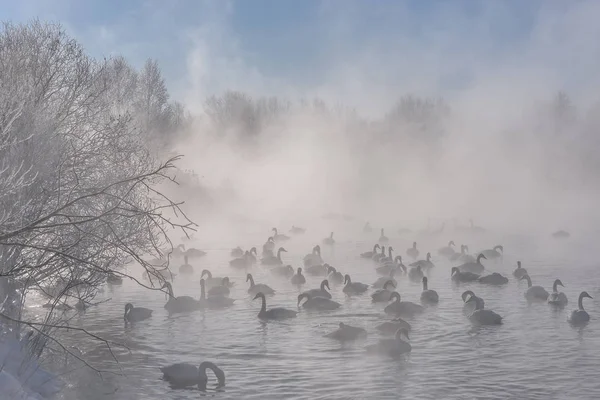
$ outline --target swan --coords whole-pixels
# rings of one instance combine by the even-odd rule
[[[330,290],[329,283],[327,279],[326,279],[321,282],[320,287],[321,288],[315,289],[311,289],[304,292],[302,293],[308,295],[311,297],[320,297],[328,299],[332,298],[331,294],[326,290],[324,289],[326,288]]]
[[[413,259],[415,259],[418,257],[419,253],[418,249],[417,248],[417,243],[415,242],[413,242],[413,246],[406,251],[407,255]]]
[[[230,292],[229,285],[229,278],[227,277],[223,277],[221,285],[212,287],[207,291],[208,296],[225,296],[225,297],[229,296]]]
[[[268,310],[266,308],[266,300],[265,296],[262,292],[258,292],[255,296],[253,300],[261,298],[262,302],[261,308],[258,314],[258,318],[262,320],[277,320],[293,318],[297,317],[297,312],[283,308],[272,308]]]
[[[377,253],[373,254],[372,259],[377,262],[381,259],[381,258],[386,256],[385,253],[385,246],[382,246],[380,247],[381,253]]]
[[[449,260],[452,261],[458,261],[460,257],[466,254],[466,246],[461,244],[461,251],[459,252],[455,252],[448,257]]]
[[[521,279],[524,275],[528,275],[528,273],[526,269],[521,267],[521,261],[517,261],[517,267],[513,272],[513,276],[518,279]]]
[[[434,290],[432,290],[428,289],[428,278],[423,276],[422,280],[423,286],[423,290],[420,298],[422,302],[427,303],[438,303],[439,301],[439,297],[438,293]]]
[[[568,232],[564,230],[560,230],[555,232],[552,234],[552,237],[559,239],[565,238],[569,238],[570,236],[569,232]]]
[[[394,278],[394,276],[396,272],[395,270],[392,270],[387,277],[381,277],[379,278],[371,285],[373,289],[379,289],[383,288],[385,284],[389,281],[393,282],[394,288],[397,284],[397,282]]]
[[[409,265],[409,266],[414,267],[420,266],[422,268],[430,268],[435,266],[431,261],[431,254],[428,252],[426,256],[426,260],[419,260],[410,264]]]
[[[537,300],[541,300],[545,301],[549,298],[549,294],[542,286],[532,286],[532,282],[530,276],[526,274],[519,279],[522,280],[527,280],[528,288],[524,294],[527,300],[532,301]]]
[[[502,317],[498,314],[493,311],[484,308],[482,303],[478,297],[472,296],[465,303],[474,303],[475,307],[474,311],[468,316],[469,320],[474,324],[481,325],[497,325],[502,323]]]
[[[396,287],[395,283],[391,280],[387,280],[383,286],[383,288],[381,289],[376,290],[371,296],[372,298],[372,302],[388,302],[390,298],[392,291],[389,290],[388,287],[392,287],[394,290]]]
[[[507,278],[500,274],[496,272],[493,273],[479,278],[479,282],[483,284],[494,285],[503,285],[508,283],[508,278]]]
[[[384,322],[376,326],[376,329],[382,334],[388,336],[394,335],[399,329],[403,328],[409,331],[413,330],[412,329],[411,325],[403,319],[398,317],[392,320]]]
[[[232,267],[240,269],[244,269],[250,266],[251,264],[251,258],[250,260],[251,253],[247,250],[244,255],[241,257],[239,257],[229,261],[229,265]]]
[[[263,244],[263,256],[273,255],[272,254],[275,247],[275,242],[273,237],[272,236],[267,239],[267,240],[268,241]]]
[[[206,372],[207,369],[211,369],[217,378],[218,382],[217,388],[225,385],[225,375],[223,371],[212,362],[205,361],[200,364],[198,368],[193,365],[186,363],[179,363],[164,367],[159,368],[163,374],[163,379],[175,386],[180,387],[191,386],[197,384],[200,390],[205,391],[207,386],[208,378]]]
[[[320,297],[317,296],[313,297],[309,293],[305,292],[298,295],[298,306],[300,306],[301,300],[305,298],[308,300],[302,304],[303,308],[314,310],[333,310],[338,308],[342,305],[328,298]]]
[[[300,234],[304,234],[306,231],[306,229],[305,228],[297,227],[293,225],[292,226],[289,232],[296,235]]]
[[[248,260],[250,264],[255,264],[257,261],[257,251],[256,247],[252,247],[249,251]]]
[[[110,273],[107,278],[106,280],[108,284],[113,285],[121,285],[123,282],[123,278],[112,273]]]
[[[221,296],[212,296],[206,297],[205,288],[205,280],[201,278],[200,282],[201,290],[201,297],[199,301],[201,307],[215,308],[219,308],[228,307],[234,304],[235,300],[227,297]]]
[[[366,338],[367,336],[367,332],[364,328],[350,326],[340,322],[338,329],[324,336],[325,337],[342,341],[353,341]]]
[[[281,253],[283,252],[287,252],[286,248],[280,247],[277,252],[277,256],[271,255],[267,257],[262,258],[261,260],[261,264],[266,265],[282,265],[283,263],[281,257]]]
[[[171,249],[161,251],[164,253],[169,254],[170,254],[175,257],[180,257],[184,255],[185,249],[185,245],[183,244],[179,244],[179,245]]]
[[[281,265],[273,268],[269,271],[276,275],[287,278],[291,278],[294,274],[294,270],[292,266],[290,265]]]
[[[451,279],[456,282],[471,282],[476,281],[481,277],[477,274],[470,272],[461,272],[458,267],[452,267],[451,272]]]
[[[370,233],[372,232],[372,228],[369,222],[366,222],[363,228],[363,232],[366,233]]]
[[[419,265],[414,268],[413,268],[408,272],[408,276],[410,280],[416,282],[420,282],[424,278],[424,274],[420,265]]]
[[[238,258],[242,257],[245,253],[243,249],[239,246],[231,250],[230,255],[232,257]]]
[[[397,292],[393,292],[390,296],[389,301],[396,299],[395,301],[386,306],[384,310],[385,314],[390,314],[398,316],[406,316],[411,317],[417,314],[422,313],[425,309],[424,307],[415,303],[409,302],[401,301],[401,295]]]
[[[192,248],[190,248],[186,250],[188,251],[183,252],[182,255],[193,258],[197,258],[205,256],[207,253],[204,251],[198,249]]]
[[[344,279],[344,283],[345,285],[343,289],[343,292],[349,295],[356,294],[361,294],[367,291],[369,286],[369,285],[363,283],[357,282],[352,282],[350,276],[351,275],[346,274]]]
[[[328,272],[328,267],[324,264],[322,265],[313,265],[305,268],[306,273],[310,275],[317,276],[327,276]]]
[[[481,262],[481,259],[487,259],[487,257],[482,253],[477,256],[477,258],[475,262],[473,262],[465,263],[457,267],[461,272],[469,272],[477,274],[480,274],[485,268]]]
[[[306,267],[314,265],[319,265],[323,264],[323,260],[321,256],[321,249],[319,245],[315,245],[312,250],[312,253],[308,254],[303,258],[304,266]]]
[[[275,228],[272,228],[272,232],[274,233],[273,238],[276,241],[286,241],[290,239],[290,237],[284,234],[279,234],[277,228],[273,227]]]
[[[399,254],[393,262],[388,262],[381,266],[376,268],[376,272],[381,275],[389,275],[393,271],[397,273],[402,272],[407,273],[407,268],[402,262],[402,258]]]
[[[306,279],[305,278],[302,274],[302,268],[298,267],[300,268],[297,268],[297,273],[291,277],[291,283],[297,285],[301,285],[306,283]]]
[[[372,259],[375,254],[379,254],[377,253],[377,249],[380,249],[380,245],[378,243],[373,246],[373,249],[374,250],[361,253],[360,256],[362,258]]]
[[[152,314],[153,310],[141,307],[134,307],[132,303],[127,303],[125,306],[124,320],[130,322],[136,322],[144,320],[150,318]]]
[[[560,279],[556,279],[553,284],[553,290],[551,294],[549,295],[548,299],[548,303],[551,304],[559,306],[564,306],[569,303],[568,302],[567,296],[562,292],[558,292],[558,285],[563,286],[564,288],[564,286]]]
[[[464,291],[461,296],[461,297],[464,303],[463,308],[463,312],[468,315],[471,314],[474,309],[475,303],[471,302],[472,303],[467,303],[467,301],[470,297],[474,297],[478,299],[478,304],[480,304],[481,308],[484,308],[485,304],[484,300],[481,298],[476,296],[473,291],[470,290]]]
[[[389,242],[389,238],[384,234],[384,230],[382,227],[380,231],[380,236],[378,240],[380,244],[381,243],[387,243]]]
[[[392,246],[388,246],[388,256],[386,257],[381,257],[378,261],[382,264],[383,264],[394,261],[393,254],[393,250],[394,250]]]
[[[403,334],[409,340],[408,331],[404,328],[400,328],[396,333],[394,339],[382,339],[376,344],[371,345],[366,347],[366,352],[374,354],[386,355],[395,357],[412,351],[412,346],[407,342],[402,339]]]
[[[200,302],[189,296],[183,296],[175,297],[173,291],[172,286],[169,282],[165,282],[161,289],[167,288],[168,292],[169,298],[167,302],[164,307],[169,313],[188,312],[198,310],[202,307],[201,306]]]
[[[344,280],[344,276],[333,267],[327,264],[324,264],[327,266],[328,272],[328,280],[334,283],[335,284],[342,284]]]
[[[184,256],[184,264],[179,267],[179,272],[182,274],[193,274],[194,270],[192,266],[188,262],[188,255]]]
[[[204,269],[201,274],[201,278],[203,278],[206,274],[207,278],[205,281],[207,287],[219,286],[223,284],[223,277],[213,277],[211,272],[209,270],[205,269]],[[231,288],[234,284],[227,280],[227,287]]]
[[[252,295],[256,295],[258,292],[262,292],[266,295],[272,295],[276,292],[272,288],[265,284],[255,284],[253,277],[249,272],[247,275],[246,282],[250,281],[250,286],[248,290],[248,293]]]
[[[464,248],[464,252],[461,249],[461,253],[455,253],[456,258],[452,257],[449,259],[452,261],[457,261],[464,264],[467,263],[472,263],[476,262],[476,258],[472,255],[467,253],[469,250],[468,245],[464,245],[464,247],[462,245],[461,248]]]
[[[457,253],[456,252],[452,246],[456,246],[455,245],[454,241],[449,241],[447,246],[445,247],[443,247],[438,250],[438,254],[445,257],[450,257]]]
[[[325,245],[334,245],[335,243],[335,239],[334,241],[333,236],[334,232],[331,232],[329,237],[326,238],[322,240],[322,243]]]
[[[498,245],[491,249],[483,250],[481,253],[485,255],[487,259],[491,260],[501,258],[503,254],[503,250],[504,250],[502,245]]]
[[[578,310],[573,310],[568,321],[575,325],[579,324],[583,324],[587,323],[590,319],[589,314],[584,310],[583,303],[583,299],[588,298],[593,299],[585,290],[579,295],[578,302]]]

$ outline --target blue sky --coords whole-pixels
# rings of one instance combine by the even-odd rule
[[[405,91],[448,92],[464,90],[478,82],[516,74],[522,80],[541,75],[559,85],[574,87],[589,85],[589,76],[598,70],[599,45],[591,41],[600,31],[594,24],[593,11],[600,11],[596,1],[510,0],[505,1],[443,0],[372,1],[346,0],[231,0],[171,0],[88,1],[66,0],[25,0],[18,2],[2,0],[0,19],[22,22],[35,17],[61,22],[95,57],[121,53],[138,66],[148,57],[158,59],[172,91],[180,95],[193,87],[206,95],[230,87],[262,92],[314,92],[326,95],[338,90],[342,98],[363,92],[368,85],[378,97],[385,96],[387,91]],[[575,51],[584,41],[590,46]],[[576,66],[573,61],[581,56]]]

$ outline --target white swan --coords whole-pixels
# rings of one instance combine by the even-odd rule
[[[531,279],[527,274],[522,276],[521,280],[526,280],[528,284],[528,288],[524,294],[525,298],[530,301],[545,301],[549,298],[549,294],[542,286],[533,286]]]
[[[263,245],[263,257],[271,256],[273,255],[273,251],[275,247],[275,241],[273,237],[271,235]]]
[[[179,267],[179,272],[182,274],[193,274],[194,270],[192,266],[192,265],[189,264],[188,259],[188,255],[184,256],[184,264]]]
[[[382,227],[380,231],[379,243],[387,243],[389,242],[389,238],[384,234],[384,230]]]
[[[302,273],[302,268],[298,267],[300,268],[297,268],[297,273],[291,277],[291,283],[295,285],[301,285],[306,283],[306,279]]]
[[[315,245],[317,246],[314,246],[311,253],[304,256],[303,261],[305,267],[311,266],[314,265],[319,265],[323,264],[323,260],[321,256],[321,250],[319,245]]]
[[[295,311],[283,308],[272,308],[268,310],[266,308],[266,300],[265,296],[262,292],[258,292],[255,296],[253,300],[260,298],[262,301],[261,308],[258,314],[258,318],[262,320],[277,320],[293,318],[297,317],[297,312]]]
[[[366,338],[367,336],[367,332],[364,328],[350,326],[340,322],[338,329],[330,333],[325,335],[325,337],[341,341],[353,341]]]
[[[223,277],[221,285],[211,287],[207,292],[208,296],[229,296],[230,292],[229,285],[229,278],[227,277]]]
[[[342,284],[344,280],[344,278],[341,272],[339,272],[333,267],[327,264],[324,264],[327,266],[328,272],[328,280],[334,283],[335,284]]]
[[[333,238],[334,232],[331,232],[329,237],[323,239],[322,243],[325,245],[333,245],[335,244],[335,240]]]
[[[410,269],[408,273],[408,276],[411,281],[418,282],[423,280],[424,274],[420,265]]]
[[[471,297],[475,297],[482,308],[484,308],[485,304],[484,300],[481,298],[476,296],[473,291],[469,290],[463,292],[461,296],[462,299],[464,304],[463,305],[463,313],[467,314],[467,316],[471,314],[475,309],[475,302],[467,303],[467,300]]]
[[[197,258],[205,256],[207,253],[204,251],[197,249],[193,248],[188,248],[184,253],[183,251],[182,255],[192,258]]]
[[[305,268],[306,273],[313,276],[327,276],[328,272],[328,267],[324,264],[320,265],[312,265]]]
[[[132,303],[126,303],[125,308],[124,320],[131,322],[136,322],[144,320],[150,318],[152,314],[153,310],[141,307],[134,307]]]
[[[298,306],[300,306],[301,300],[305,298],[308,300],[302,304],[303,308],[314,310],[333,310],[338,308],[342,305],[328,298],[320,297],[316,296],[316,297],[311,296],[309,293],[305,292],[298,295]]]
[[[251,253],[247,250],[242,256],[229,261],[230,268],[231,267],[237,268],[240,269],[245,269],[252,265],[251,257]]]
[[[556,279],[553,284],[553,290],[550,294],[548,298],[548,303],[553,305],[560,306],[565,306],[568,302],[567,296],[562,292],[558,292],[558,288],[557,286],[559,285],[564,287],[564,286],[560,279]]]
[[[261,260],[261,264],[264,265],[272,265],[270,266],[279,265],[283,265],[283,262],[281,258],[281,253],[283,252],[287,252],[286,248],[280,247],[277,252],[277,256],[272,255],[265,257],[264,256]]]
[[[407,255],[412,258],[415,259],[418,257],[419,253],[418,249],[417,248],[417,242],[413,242],[413,246],[406,251]]]
[[[201,288],[201,297],[199,301],[201,308],[219,309],[223,308],[228,307],[234,304],[235,300],[224,296],[212,296],[206,297],[205,280],[201,278],[200,282]]]
[[[273,227],[272,230],[274,233],[273,238],[276,242],[279,241],[286,241],[290,239],[290,237],[284,234],[279,234],[277,228]]]
[[[207,287],[219,286],[223,284],[223,277],[213,277],[212,273],[207,269],[204,269],[201,274],[201,280],[206,275],[207,277],[205,281]],[[227,286],[229,287],[233,287],[233,283],[231,283],[228,279],[227,282]]]
[[[200,302],[193,298],[189,296],[183,296],[175,297],[173,291],[172,286],[169,282],[165,282],[161,289],[167,288],[168,292],[169,298],[167,302],[164,307],[169,313],[173,313],[188,312],[199,310],[201,306]]]
[[[382,246],[380,247],[381,253],[377,253],[373,254],[372,259],[373,260],[377,262],[382,258],[386,256],[385,251],[385,246]]]
[[[343,289],[343,292],[349,295],[357,294],[361,294],[367,291],[369,286],[369,285],[363,283],[357,282],[352,282],[350,276],[351,275],[346,274],[345,276],[344,283],[345,285]]]
[[[587,297],[588,298],[593,299],[585,290],[579,295],[578,302],[578,310],[573,310],[569,319],[569,322],[575,325],[583,324],[587,323],[590,319],[589,314],[584,310],[583,303],[583,299]]]
[[[390,336],[395,334],[399,329],[403,328],[409,331],[413,330],[412,329],[411,325],[403,319],[398,317],[392,320],[384,322],[376,326],[376,329],[383,335]]]
[[[373,249],[374,250],[361,253],[360,256],[362,258],[372,259],[375,254],[378,254],[377,251],[381,247],[377,242],[373,247]]]
[[[276,275],[287,278],[291,278],[294,274],[294,270],[292,266],[290,265],[280,265],[270,269],[270,272]]]
[[[397,273],[402,272],[407,273],[407,268],[402,262],[402,257],[399,255],[395,257],[394,262],[388,262],[379,267],[376,268],[376,272],[381,275],[389,275],[393,271]]]
[[[526,269],[521,267],[521,261],[517,261],[517,267],[513,272],[513,276],[518,279],[521,279],[524,275],[528,275],[528,273]]]
[[[305,228],[297,227],[293,225],[289,232],[296,235],[300,234],[304,234],[306,231],[306,229]]]
[[[304,292],[303,293],[308,295],[312,297],[320,297],[328,299],[332,298],[331,294],[326,290],[326,288],[330,290],[329,283],[327,279],[326,279],[321,282],[320,287],[321,288],[315,289],[311,289]]]
[[[481,262],[481,259],[487,259],[487,257],[482,253],[477,256],[477,258],[475,262],[471,262],[465,263],[457,267],[461,272],[468,272],[477,274],[481,274],[481,272],[483,272],[485,268]]]
[[[496,286],[507,284],[509,279],[500,274],[496,272],[493,273],[479,278],[479,282],[483,284],[494,285],[498,285]]]
[[[247,276],[246,282],[250,281],[250,286],[248,290],[248,293],[252,295],[256,295],[258,292],[262,292],[266,295],[272,295],[276,292],[272,288],[265,284],[255,284],[254,278],[253,278],[252,274],[248,273]]]
[[[388,246],[388,256],[386,257],[381,257],[378,261],[382,264],[383,264],[390,262],[394,262],[393,253],[394,250],[392,246]]]
[[[390,287],[394,289],[396,288],[396,287],[395,283],[391,280],[387,280],[384,285],[382,289],[379,289],[374,292],[371,296],[372,298],[372,302],[388,302],[392,293],[393,292],[387,288]]]
[[[404,341],[402,337],[404,336],[409,340],[408,330],[401,328],[396,332],[394,339],[382,339],[376,344],[371,345],[366,347],[366,352],[374,354],[386,355],[395,357],[412,351],[412,346],[408,342]]]
[[[390,301],[395,299],[396,300],[385,307],[384,312],[387,314],[398,316],[406,316],[411,317],[415,315],[419,314],[425,311],[424,307],[415,303],[409,302],[401,301],[401,295],[397,292],[393,292],[390,297]]]
[[[486,258],[491,260],[501,258],[503,254],[504,249],[502,245],[498,245],[491,249],[487,249],[482,251],[481,254],[485,254]]]
[[[197,385],[201,391],[205,391],[207,386],[208,378],[206,372],[207,369],[211,369],[217,378],[218,382],[217,388],[225,385],[225,373],[213,363],[206,361],[201,363],[198,368],[193,365],[186,363],[179,363],[164,367],[159,368],[163,374],[163,379],[177,387],[183,387]]]
[[[453,240],[449,241],[447,246],[443,247],[438,250],[438,254],[441,256],[446,257],[450,257],[457,253],[455,251],[452,246],[456,246]]]
[[[243,249],[239,246],[231,250],[230,255],[232,257],[238,258],[242,257],[245,253]]]
[[[373,289],[379,289],[384,288],[384,285],[388,283],[390,281],[393,283],[394,287],[397,285],[397,281],[394,278],[396,272],[395,270],[391,270],[387,277],[381,277],[376,280],[371,286]]]
[[[452,267],[451,272],[451,279],[456,282],[471,282],[476,281],[481,277],[477,274],[469,272],[461,272],[458,267]]]
[[[428,252],[426,255],[426,260],[419,260],[410,264],[409,265],[409,266],[414,267],[420,266],[422,268],[431,268],[435,266],[431,261],[431,254]]]
[[[480,303],[480,299],[475,296],[470,296],[466,303],[475,303],[475,309],[468,317],[470,321],[474,324],[483,325],[497,325],[502,323],[502,317],[498,314],[493,311],[486,309],[484,309],[483,304]]]
[[[428,278],[423,276],[422,280],[423,286],[423,290],[420,297],[422,302],[425,303],[429,303],[434,304],[439,302],[439,297],[438,293],[434,290],[428,289]]]

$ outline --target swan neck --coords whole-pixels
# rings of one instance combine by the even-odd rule
[[[262,294],[261,297],[261,303],[262,301],[260,313],[265,313],[266,311],[266,299],[264,294]]]
[[[206,299],[205,289],[205,285],[204,280],[201,284],[201,299],[204,300]]]
[[[423,290],[426,291],[428,290],[428,284],[426,280],[424,280],[423,283]]]
[[[583,299],[584,297],[581,293],[578,299],[578,309],[580,310],[584,310],[583,303]]]
[[[556,280],[553,284],[553,292],[556,292],[554,293],[558,292],[558,290],[557,285],[558,287],[558,283]]]
[[[255,282],[253,277],[254,276],[250,275],[248,277],[250,281],[250,286],[251,288],[255,286]]]

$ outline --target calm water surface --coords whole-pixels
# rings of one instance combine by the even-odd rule
[[[207,241],[192,244],[208,251],[207,257],[191,263],[197,268],[193,278],[175,277],[174,294],[199,297],[200,270],[208,268],[217,276],[228,276],[236,283],[230,297],[237,299],[235,305],[226,311],[206,311],[168,316],[163,306],[166,301],[164,293],[148,291],[129,281],[120,287],[107,288],[104,295],[111,300],[75,318],[75,323],[99,335],[127,345],[130,349],[113,348],[120,365],[115,364],[105,346],[70,335],[69,343],[76,345],[94,365],[115,372],[104,376],[104,381],[83,368],[71,377],[71,384],[64,394],[66,398],[115,400],[120,399],[187,399],[207,396],[225,399],[455,399],[489,398],[494,399],[600,399],[599,367],[600,331],[596,317],[599,313],[600,275],[593,251],[574,241],[537,243],[523,237],[465,238],[450,234],[419,241],[422,255],[429,249],[437,266],[429,274],[429,286],[440,294],[440,303],[422,315],[409,320],[413,327],[411,334],[412,353],[401,359],[367,356],[364,347],[381,339],[374,326],[389,319],[383,312],[384,304],[372,305],[369,293],[348,299],[342,292],[342,287],[332,285],[332,298],[343,305],[335,312],[310,312],[302,309],[295,320],[264,323],[256,319],[261,304],[248,295],[244,272],[228,267],[229,250],[237,245],[262,247],[266,234],[250,232],[246,241],[238,243]],[[483,264],[511,278],[506,287],[488,287],[478,284],[452,285],[450,279],[451,264],[435,254],[450,239],[469,244],[472,250],[488,248],[498,243],[504,244],[506,253],[503,262]],[[361,252],[369,250],[379,235],[353,235],[361,241],[345,239],[341,230],[335,248],[322,247],[323,258],[343,273],[350,273],[353,280],[371,284],[378,278],[372,262],[357,257]],[[214,390],[214,378],[209,370],[209,391],[174,390],[163,380],[159,367],[178,362],[198,364],[204,360],[212,360],[226,372],[227,386],[218,392]],[[527,283],[514,281],[511,274],[518,258],[528,270],[534,283],[551,290],[553,279],[560,278],[570,302],[564,310],[557,310],[544,303],[528,305],[523,296]],[[486,307],[504,316],[504,325],[474,329],[462,312],[461,292],[470,288],[486,300]],[[259,265],[250,269],[257,283],[267,283],[278,292],[266,301],[268,307],[282,306],[297,310],[296,298],[300,291],[284,279],[272,276],[265,267]],[[306,253],[327,234],[308,233],[283,244],[290,252],[283,254],[284,261],[297,267]],[[370,333],[366,341],[344,345],[322,336],[337,328],[339,322],[363,327]],[[593,320],[586,327],[574,328],[566,322],[568,316],[577,306],[577,295],[585,289],[595,298],[584,303]],[[133,326],[124,326],[123,315],[125,302],[154,309],[153,318]],[[404,300],[418,302],[422,286],[397,277],[399,290]],[[412,237],[391,235],[391,244],[403,255],[412,242]],[[318,287],[322,278],[307,276],[307,283],[301,290]],[[176,272],[181,261],[175,261],[172,269]],[[141,271],[132,270],[132,274],[141,277]]]

